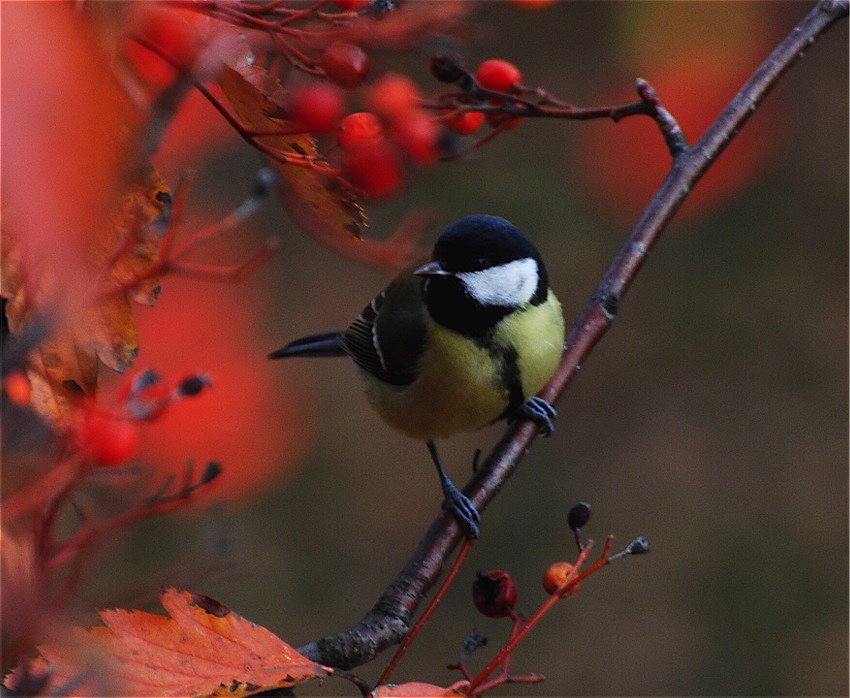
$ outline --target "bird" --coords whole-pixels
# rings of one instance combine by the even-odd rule
[[[269,354],[269,358],[349,356],[360,369],[368,402],[391,428],[425,443],[440,479],[445,508],[454,514],[467,538],[478,537],[480,514],[470,500],[451,482],[434,441],[478,429],[495,422],[525,416],[535,420],[543,433],[551,432],[556,410],[536,395],[556,372],[564,348],[564,321],[560,302],[549,287],[546,267],[536,247],[512,223],[498,216],[478,214],[464,217],[444,230],[434,245],[431,261],[405,270],[376,296],[346,330],[316,334],[298,339]]]

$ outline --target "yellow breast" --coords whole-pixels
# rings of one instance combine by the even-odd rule
[[[564,326],[560,304],[550,291],[546,302],[506,317],[494,335],[501,344],[493,353],[472,340],[434,323],[430,325],[428,333],[429,344],[420,361],[417,380],[407,386],[392,386],[364,372],[367,397],[380,416],[392,427],[414,438],[427,441],[486,426],[501,417],[509,404],[508,389],[503,380],[503,366],[493,359],[501,349],[520,346],[524,349],[516,356],[524,399],[538,392],[555,372],[563,350]]]

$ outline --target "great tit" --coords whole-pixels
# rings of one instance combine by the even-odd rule
[[[433,261],[404,272],[366,306],[362,313],[345,331],[319,334],[299,339],[268,355],[272,359],[296,356],[350,356],[359,367],[369,403],[390,426],[414,438],[425,441],[439,475],[447,509],[454,513],[467,536],[477,537],[479,514],[469,499],[458,490],[447,475],[433,440],[480,428],[499,420],[524,413],[550,431],[554,409],[535,395],[553,375],[563,352],[564,324],[560,303],[548,286],[547,272],[537,249],[513,224],[494,215],[469,215],[442,232],[433,250]]]

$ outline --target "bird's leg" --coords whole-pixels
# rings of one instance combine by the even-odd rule
[[[445,469],[434,442],[428,440],[426,444],[437,469],[444,498],[443,508],[453,513],[467,538],[473,539],[478,537],[479,529],[480,514],[467,496],[462,493],[452,482],[446,473]]]
[[[550,435],[554,430],[554,420],[557,416],[557,412],[551,404],[539,397],[533,396],[524,403],[521,409],[522,415],[535,422],[538,427],[539,432],[545,436]]]

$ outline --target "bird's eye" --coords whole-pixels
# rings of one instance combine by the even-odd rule
[[[474,263],[476,269],[479,270],[485,269],[488,266],[486,258],[482,257],[478,257]]]

